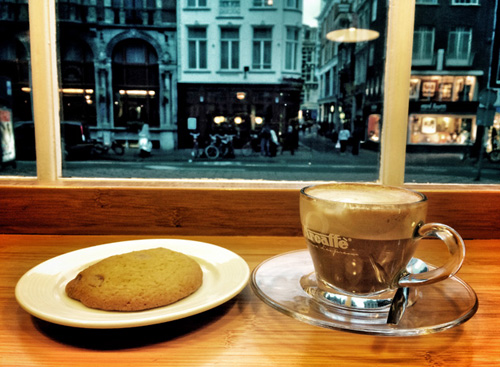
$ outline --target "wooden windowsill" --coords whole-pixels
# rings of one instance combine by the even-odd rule
[[[0,181],[0,233],[21,234],[84,234],[175,235],[229,235],[296,236],[301,234],[298,199],[300,188],[306,186],[312,182],[285,182],[230,180],[175,180],[169,181],[147,180],[111,180],[73,179],[61,180],[55,184],[45,185],[33,179]],[[406,185],[424,193],[429,199],[428,221],[444,223],[453,227],[465,238],[487,239],[500,237],[500,185]]]

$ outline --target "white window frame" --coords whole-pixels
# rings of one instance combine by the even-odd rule
[[[207,34],[208,30],[207,27],[195,26],[189,26],[186,28],[187,36],[187,56],[186,61],[188,70],[208,70],[208,39]],[[189,33],[191,29],[200,29],[205,31],[205,37],[203,38],[196,37],[190,38]],[[195,58],[195,66],[190,65],[190,53],[194,46]]]
[[[472,28],[468,27],[457,27],[449,31],[448,40],[447,55],[446,61],[447,65],[469,65],[471,60],[472,42],[473,35]],[[465,48],[467,52],[459,52],[459,49],[462,49]],[[451,41],[452,36],[455,36],[455,42]]]
[[[434,55],[435,33],[435,28],[428,26],[422,26],[414,30],[414,37],[413,50],[412,61],[413,65],[431,65],[433,60]],[[429,44],[427,41],[429,34],[431,39]]]
[[[285,61],[285,70],[292,71],[296,71],[298,64],[298,53],[300,33],[300,29],[295,27],[286,27],[285,31],[286,33]],[[289,34],[293,36],[292,38],[289,38]],[[287,57],[290,55],[292,57]]]
[[[480,5],[479,0],[451,0],[451,5],[460,6],[475,6]]]
[[[253,7],[262,8],[266,8],[273,7],[274,5],[274,1],[272,0],[252,0],[252,5]]]
[[[252,32],[252,70],[271,70],[272,68],[273,32],[273,28],[268,26],[260,26],[256,27],[253,27]],[[270,38],[255,38],[255,29],[269,29],[271,34]],[[254,58],[257,47],[259,50],[259,58],[258,63],[254,63]],[[266,57],[269,54],[270,63],[265,62]]]
[[[188,8],[206,8],[208,5],[208,0],[186,0],[187,2],[186,4]]]
[[[29,2],[32,80],[33,113],[36,126],[36,132],[37,178],[4,176],[0,177],[0,182],[5,182],[9,185],[41,185],[45,187],[63,186],[94,185],[98,187],[104,185],[144,185],[152,182],[163,187],[195,187],[240,188],[244,186],[275,188],[298,187],[296,182],[276,182],[258,183],[254,181],[210,180],[164,180],[124,179],[120,180],[89,178],[64,178],[61,173],[62,161],[59,128],[60,124],[59,107],[59,88],[58,83],[55,0],[39,0]],[[415,8],[415,0],[402,1],[398,0],[390,0],[388,15],[386,70],[384,83],[384,127],[381,142],[379,184],[403,185],[404,181],[407,123],[409,100],[409,83],[411,72],[413,29],[413,23]]]
[[[416,4],[419,5],[437,5],[439,4],[439,0],[416,0]]]
[[[288,9],[300,9],[300,0],[285,0],[285,7]]]
[[[240,63],[240,42],[239,27],[220,27],[220,70],[238,70]],[[236,38],[223,38],[223,31],[229,29],[233,29],[237,30],[238,34]],[[223,47],[227,47],[228,52],[227,55],[227,67],[223,67],[223,52],[222,54]],[[233,55],[236,54],[237,61],[237,65],[235,66],[232,65]]]

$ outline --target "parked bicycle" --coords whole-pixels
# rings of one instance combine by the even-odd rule
[[[218,134],[210,134],[211,141],[209,145],[205,149],[205,153],[208,158],[214,160],[220,157],[225,158],[234,158],[234,154],[233,141],[234,135],[226,134],[222,136]]]
[[[105,144],[101,141],[97,140],[92,140],[91,143],[93,143],[92,151],[100,155],[103,154],[108,153],[109,149],[111,149],[115,154],[120,155],[124,155],[125,151],[125,149],[122,144],[119,143],[115,140],[111,141],[111,144]]]
[[[243,145],[242,150],[242,154],[245,156],[249,156],[253,153],[259,153],[261,149],[260,142],[260,140],[258,134],[252,133],[250,135],[250,140],[249,140]]]

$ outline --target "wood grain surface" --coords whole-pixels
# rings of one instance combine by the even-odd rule
[[[474,288],[479,298],[479,310],[473,318],[462,325],[439,333],[416,337],[391,337],[371,336],[326,329],[301,322],[280,313],[260,301],[248,286],[237,296],[224,304],[209,311],[184,319],[152,326],[119,330],[89,330],[60,326],[36,319],[24,311],[15,301],[14,288],[19,278],[32,267],[55,256],[82,248],[111,242],[152,237],[140,236],[11,235],[0,235],[0,366],[142,366],[338,366],[498,366],[500,351],[500,319],[497,314],[500,301],[500,251],[500,240],[468,240],[466,260],[458,275]],[[293,250],[306,248],[302,237],[265,236],[190,236],[184,238],[208,242],[230,249],[244,258],[252,269],[271,256]],[[429,261],[438,261],[443,245],[435,246],[438,241],[428,241],[421,248],[419,256]]]
[[[230,235],[301,236],[299,213],[299,184],[278,189],[255,186],[255,188],[233,186],[216,188],[204,187],[178,187],[170,188],[150,186],[146,187],[116,186],[87,187],[83,186],[40,187],[36,186],[0,186],[0,233],[11,234],[58,234],[121,235]],[[480,189],[460,185],[455,189],[437,189],[426,185],[415,188],[427,195],[429,199],[428,220],[451,225],[466,239],[500,239],[500,188],[484,186]]]

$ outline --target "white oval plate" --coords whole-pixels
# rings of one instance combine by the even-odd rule
[[[248,265],[241,257],[226,249],[215,245],[196,241],[173,239],[147,239],[145,240],[124,241],[90,247],[61,255],[46,261],[33,268],[21,277],[16,286],[15,294],[18,302],[24,310],[38,318],[61,325],[86,328],[122,328],[143,326],[166,322],[197,314],[215,307],[229,300],[239,293],[248,283],[250,272]],[[88,308],[81,303],[68,297],[65,291],[66,284],[85,268],[102,259],[114,255],[158,247],[163,247],[189,255],[199,263],[203,271],[203,284],[195,293],[171,305],[138,312],[112,312]]]

